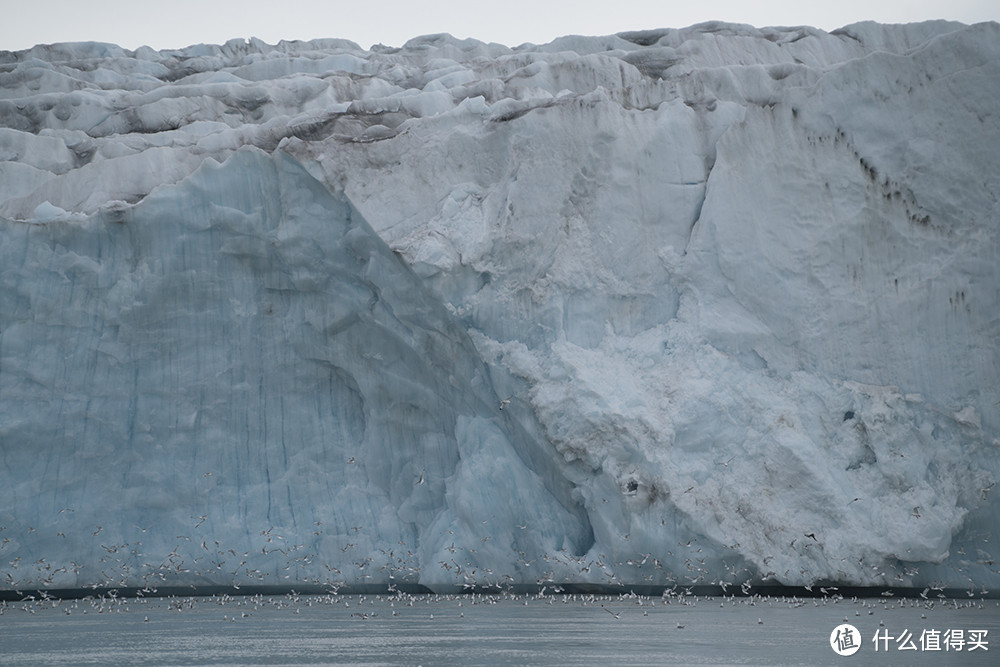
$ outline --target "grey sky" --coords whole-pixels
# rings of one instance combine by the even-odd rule
[[[176,48],[200,42],[220,43],[234,37],[258,37],[271,44],[281,39],[348,38],[366,48],[375,43],[398,45],[417,35],[439,32],[514,45],[526,42],[543,43],[565,34],[608,34],[625,30],[684,26],[715,19],[756,25],[809,25],[828,30],[861,20],[902,23],[941,18],[969,23],[1000,19],[1000,4],[994,0],[849,0],[817,2],[810,0],[703,0],[694,4],[661,0],[506,0],[502,2],[469,2],[465,0],[448,0],[426,3],[398,0],[380,0],[369,3],[328,0],[177,0],[161,3],[126,0],[4,0],[0,18],[0,50],[18,50],[40,43],[89,40],[111,42],[132,49],[144,44],[158,48]]]

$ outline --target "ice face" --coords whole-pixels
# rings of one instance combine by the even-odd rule
[[[520,458],[539,445],[501,411],[488,373],[469,337],[348,203],[334,197],[289,157],[250,150],[237,153],[222,166],[206,165],[180,186],[153,194],[135,207],[78,220],[40,224],[9,223],[4,229],[4,292],[11,319],[3,332],[4,460],[12,474],[4,487],[5,529],[18,553],[64,554],[89,567],[110,548],[128,567],[109,578],[134,584],[160,570],[142,559],[167,556],[182,581],[254,583],[256,573],[274,578],[278,551],[282,566],[295,562],[295,578],[320,572],[292,559],[337,554],[321,562],[370,583],[388,583],[386,572],[350,571],[389,544],[416,570],[452,543],[470,544],[488,534],[509,538],[486,562],[520,573],[510,549],[542,554],[570,544],[578,555],[589,547],[589,525],[561,479],[548,484]],[[242,567],[222,567],[230,549],[255,552]],[[53,583],[80,585],[98,573],[87,568],[76,577],[64,572]],[[35,516],[27,524],[40,528],[21,535],[22,516]],[[429,571],[423,579],[430,583],[448,573]],[[511,532],[517,523],[531,525],[531,530]]]
[[[2,302],[0,317],[0,519],[5,586],[142,583],[418,582],[428,584],[571,582],[649,584],[729,582],[994,585],[1000,452],[1000,272],[997,218],[998,25],[935,23],[904,26],[853,25],[833,33],[720,24],[508,47],[437,35],[367,52],[344,42],[242,42],[153,53],[96,44],[57,45],[6,56],[0,109]]]

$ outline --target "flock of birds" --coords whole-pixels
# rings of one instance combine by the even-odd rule
[[[465,594],[487,591],[537,590],[541,595],[566,592],[562,585],[575,584],[616,592],[660,587],[666,595],[682,586],[689,592],[710,590],[724,596],[737,589],[744,599],[752,596],[756,587],[810,578],[806,569],[798,573],[759,571],[741,559],[737,545],[723,545],[733,556],[720,559],[725,572],[714,572],[696,537],[663,550],[663,554],[637,553],[631,557],[598,555],[575,556],[563,548],[557,552],[533,555],[514,549],[520,558],[505,573],[486,566],[477,551],[481,544],[445,547],[446,555],[436,563],[421,563],[412,546],[401,540],[395,545],[374,546],[363,525],[331,531],[318,519],[310,529],[313,538],[287,538],[271,527],[236,548],[218,542],[204,526],[209,516],[191,516],[191,525],[175,536],[176,544],[170,552],[156,554],[142,542],[153,526],[136,526],[134,539],[123,538],[120,530],[107,530],[100,525],[72,529],[81,554],[98,552],[99,558],[80,556],[82,563],[8,557],[24,536],[0,524],[0,599],[35,591],[44,598],[56,590],[102,592],[132,588],[138,596],[156,596],[160,587],[172,589],[185,585],[201,593],[227,589],[241,595],[258,587],[275,586],[335,594],[380,588],[391,595],[421,589],[422,582],[448,583]],[[861,556],[857,565],[872,568],[873,576],[887,587],[907,587],[919,572],[912,564],[884,562],[867,564]],[[43,528],[27,527],[27,536],[69,539],[57,526],[76,512],[67,506],[56,513],[54,523]],[[980,546],[974,556],[958,549],[965,563],[1000,572],[997,562]],[[976,584],[964,566],[957,568],[968,582],[967,598],[986,597],[990,591]],[[929,594],[945,599],[943,582],[927,586],[918,596],[926,601]],[[821,544],[814,530],[792,540],[791,549],[799,538]],[[837,586],[819,587],[823,598],[836,594]],[[78,536],[89,533],[96,543],[83,546]],[[483,527],[482,545],[492,539],[485,521]],[[329,538],[334,536],[337,546],[331,558]],[[810,584],[803,586],[806,595],[817,595]],[[629,545],[629,534],[621,535],[621,545]],[[775,556],[763,557],[763,571]],[[499,404],[502,411],[513,397],[509,396]],[[982,489],[984,500],[994,484]],[[424,484],[423,470],[415,484]],[[717,465],[728,466],[732,458]]]
[[[765,646],[787,633],[788,623],[852,623],[868,632],[905,625],[976,630],[987,655],[989,634],[1000,614],[1000,600],[988,598],[990,591],[972,584],[960,598],[942,584],[930,585],[910,597],[888,590],[868,599],[832,585],[806,585],[802,594],[768,592],[750,568],[725,563],[726,575],[716,576],[695,537],[660,554],[679,554],[683,566],[678,573],[649,552],[629,558],[577,557],[563,551],[534,557],[521,553],[521,566],[543,572],[533,583],[516,574],[496,572],[477,563],[476,547],[448,546],[437,564],[422,564],[406,543],[371,551],[363,526],[351,527],[333,565],[312,546],[294,543],[272,528],[259,531],[256,551],[233,549],[199,533],[212,527],[207,515],[191,517],[192,528],[165,557],[151,557],[142,541],[154,528],[135,526],[141,539],[123,543],[108,539],[117,530],[103,526],[76,532],[100,542],[101,555],[97,564],[54,563],[42,558],[26,562],[21,557],[5,558],[4,551],[18,540],[0,525],[0,580],[0,626],[6,614],[13,630],[83,623],[89,628],[97,618],[116,622],[100,624],[114,633],[144,628],[132,637],[157,637],[165,646],[180,633],[189,644],[193,627],[204,637],[232,637],[230,630],[255,637],[255,651],[264,650],[275,628],[308,633],[319,627],[349,645],[356,638],[403,641],[412,636],[480,637],[504,623],[508,631],[546,633],[570,626],[621,638],[627,632],[695,646],[723,641],[719,630],[739,628],[737,643],[749,640]],[[420,586],[426,570],[436,566],[460,584],[447,593],[429,592]],[[587,590],[563,582],[556,573],[578,568],[582,577],[595,569],[603,586]],[[649,575],[650,571],[673,583],[656,594],[629,584]],[[86,589],[59,590],[60,581],[89,581]],[[816,610],[808,622],[798,612]],[[701,593],[705,585],[715,588],[709,595]],[[316,521],[316,538],[325,527]],[[798,539],[817,540],[815,533]]]
[[[271,528],[259,532],[256,551],[229,547],[195,532],[208,520],[207,515],[192,517],[193,529],[189,535],[176,535],[177,545],[168,554],[152,555],[139,538],[133,541],[107,540],[109,532],[99,525],[87,530],[100,544],[98,563],[55,562],[45,559],[3,558],[12,538],[6,526],[0,526],[0,597],[37,595],[74,589],[85,594],[130,589],[140,596],[157,596],[160,588],[171,590],[187,586],[200,594],[225,590],[242,595],[264,585],[335,594],[380,589],[391,595],[422,590],[423,581],[450,582],[434,589],[470,593],[499,590],[509,594],[531,590],[559,594],[585,586],[617,593],[637,589],[647,592],[659,586],[668,593],[681,589],[725,595],[739,591],[740,597],[750,597],[763,585],[781,585],[774,572],[757,573],[734,557],[721,560],[725,573],[714,572],[696,537],[658,554],[640,553],[630,557],[611,558],[603,554],[576,557],[565,550],[532,556],[522,551],[512,572],[499,572],[481,563],[475,547],[451,545],[444,549],[445,556],[435,564],[421,563],[413,548],[404,542],[372,550],[363,526],[353,526],[333,556],[321,556],[317,545],[295,544]],[[919,573],[913,565],[880,563],[873,566],[888,586],[903,587]],[[806,584],[803,595],[835,596],[838,587]],[[919,598],[946,598],[944,583],[926,586]],[[967,598],[986,597],[991,593],[967,576]],[[996,563],[981,549],[979,563],[995,571]],[[323,522],[315,521],[313,536],[323,536]],[[140,538],[153,527],[134,526]],[[805,540],[819,541],[814,531],[803,536]],[[67,507],[58,514],[75,511]]]
[[[357,621],[403,617],[419,620],[465,619],[466,611],[473,612],[477,607],[559,605],[594,609],[595,614],[607,613],[611,618],[606,622],[623,621],[665,612],[669,607],[674,610],[671,623],[679,630],[683,630],[698,617],[682,612],[686,608],[708,605],[758,611],[757,624],[764,625],[769,609],[796,609],[808,607],[842,610],[843,622],[860,622],[852,619],[888,614],[896,610],[919,610],[921,620],[938,611],[978,609],[999,610],[1000,601],[982,599],[974,600],[882,597],[874,599],[853,596],[849,598],[834,591],[818,599],[791,595],[703,596],[675,587],[655,596],[644,596],[633,593],[611,594],[548,593],[544,590],[530,594],[501,591],[490,593],[447,594],[393,592],[378,594],[303,594],[292,591],[282,595],[251,594],[247,595],[215,594],[207,596],[128,597],[113,591],[81,598],[61,599],[42,592],[16,601],[0,601],[0,616],[9,613],[60,613],[68,615],[143,613],[143,622],[150,622],[150,614],[217,611],[215,618],[224,622],[237,623],[264,614],[283,612],[298,615],[313,608],[335,610],[335,616]]]
[[[70,539],[57,526],[76,512],[71,506],[59,510],[52,525],[44,528],[27,527],[27,536],[0,524],[0,598],[5,591],[88,588],[94,591],[131,588],[144,595],[155,595],[158,587],[188,586],[205,590],[262,586],[310,587],[314,591],[360,590],[380,586],[392,594],[400,584],[411,589],[424,582],[451,582],[463,591],[524,589],[533,585],[542,591],[561,592],[560,584],[584,584],[618,592],[630,586],[710,588],[725,596],[731,587],[747,597],[756,585],[782,585],[793,579],[809,580],[808,572],[759,572],[740,557],[738,545],[722,545],[733,554],[720,560],[725,572],[714,571],[697,537],[664,549],[662,553],[637,553],[630,557],[595,554],[575,556],[563,548],[557,552],[532,555],[513,548],[519,557],[506,573],[484,565],[478,549],[492,539],[486,519],[481,527],[483,535],[474,546],[449,544],[438,563],[421,563],[413,546],[403,542],[375,547],[364,526],[334,529],[317,520],[310,529],[311,535],[288,538],[271,526],[237,548],[212,540],[208,514],[190,517],[191,524],[169,541],[176,543],[170,552],[156,554],[142,542],[153,526],[134,526],[135,538],[128,539],[102,525],[73,527],[79,553],[99,553],[99,558],[80,557],[81,562],[54,562],[47,559],[4,558],[22,537],[50,537],[51,530],[59,540]],[[920,573],[912,564],[879,562],[868,564],[859,556],[857,565],[872,568],[873,577],[889,587],[906,587]],[[991,539],[987,535],[974,555],[956,550],[967,562],[999,573],[998,564],[984,548]],[[978,587],[964,567],[957,568],[968,582],[967,597],[989,596],[987,588]],[[815,531],[808,531],[796,539],[821,543]],[[921,598],[933,589],[943,598],[944,583],[925,588]],[[95,543],[84,545],[79,536],[89,532]],[[622,547],[629,545],[629,534],[620,535]],[[774,556],[762,559],[765,570]],[[806,585],[806,594],[815,594],[812,585]],[[330,536],[338,546],[330,552]],[[417,485],[425,481],[422,471]],[[527,524],[514,527],[526,530]]]

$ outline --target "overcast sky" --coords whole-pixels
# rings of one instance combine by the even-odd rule
[[[543,43],[566,34],[602,35],[627,30],[667,27],[680,28],[710,19],[758,25],[808,25],[828,30],[862,20],[902,23],[941,18],[969,23],[1000,19],[1000,3],[995,0],[801,0],[706,0],[680,3],[669,0],[490,0],[482,3],[459,0],[344,2],[335,0],[169,0],[160,3],[143,0],[2,0],[0,7],[0,50],[20,50],[36,44],[64,41],[105,41],[131,49],[145,44],[158,49],[180,47],[198,43],[221,43],[233,37],[258,37],[271,44],[281,39],[348,38],[367,48],[376,42],[396,47],[413,36],[441,32],[514,46],[526,42]]]

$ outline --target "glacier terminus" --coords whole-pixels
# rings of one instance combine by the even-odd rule
[[[1000,309],[1000,25],[939,22],[902,25],[855,24],[833,31],[717,23],[507,47],[443,35],[420,36],[397,48],[332,40],[270,44],[255,39],[158,51],[95,43],[54,44],[0,54],[0,589],[18,590],[177,586],[417,586],[432,590],[506,586],[934,586],[986,591],[1000,582]]]

